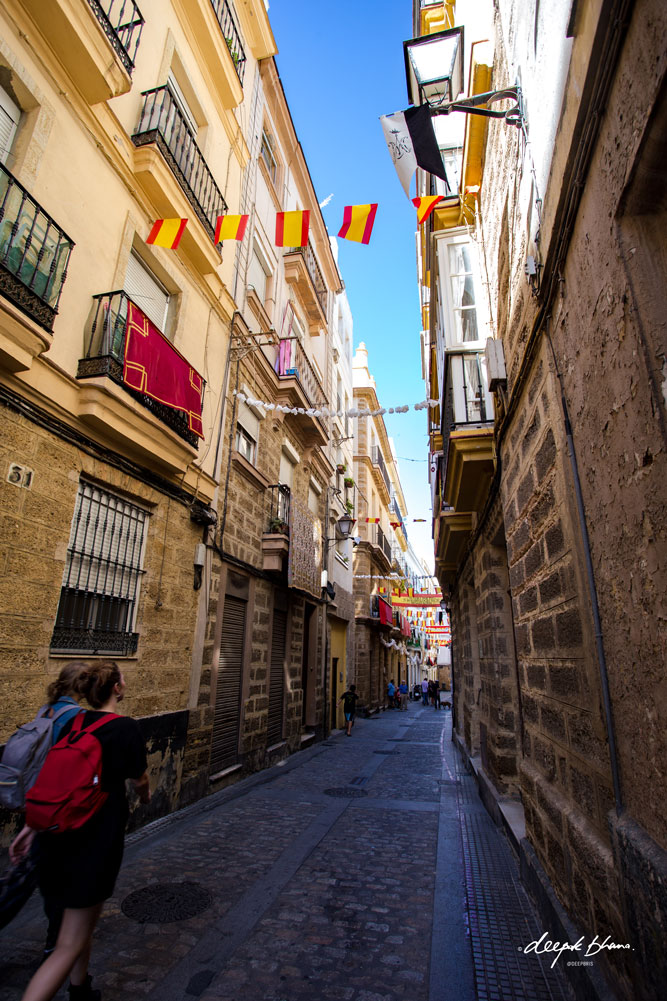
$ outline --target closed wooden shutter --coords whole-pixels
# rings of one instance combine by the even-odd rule
[[[136,254],[130,253],[124,286],[124,291],[161,332],[164,332],[169,302],[169,294]]]
[[[6,162],[18,125],[21,113],[20,109],[1,86],[0,89],[0,162]]]
[[[214,774],[236,763],[238,756],[238,748],[244,644],[247,602],[229,595],[225,595],[224,614],[216,691],[210,771]]]
[[[274,608],[272,635],[271,660],[270,664],[268,722],[267,742],[268,747],[282,741],[283,731],[284,697],[284,665],[286,648],[287,626],[287,612]]]

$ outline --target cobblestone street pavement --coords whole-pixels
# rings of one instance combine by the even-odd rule
[[[356,723],[351,740],[337,731],[327,740],[174,816],[131,835],[114,897],[108,902],[97,930],[91,970],[104,1000],[201,1001],[480,1001],[571,999],[558,968],[520,949],[543,933],[519,881],[517,866],[506,839],[489,818],[451,740],[451,713],[410,704],[408,713],[393,711]],[[21,914],[0,936],[0,1001],[18,1001],[42,950],[46,926],[37,894]],[[187,890],[192,915],[169,923],[157,918],[173,917]],[[146,913],[130,917],[129,895],[141,890]],[[174,884],[167,899],[150,893],[155,884]]]

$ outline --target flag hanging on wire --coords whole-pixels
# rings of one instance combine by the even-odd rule
[[[423,224],[428,218],[438,203],[443,200],[444,196],[439,195],[434,196],[416,197],[411,199],[417,210],[417,220],[419,225]]]
[[[411,178],[418,166],[429,173],[439,177],[444,180],[449,191],[449,184],[434,131],[429,107],[425,105],[381,117],[380,120],[390,154],[400,181],[408,198]]]
[[[171,249],[177,249],[188,221],[187,219],[177,219],[157,219],[154,224],[146,240],[147,244],[159,246]]]
[[[337,237],[364,244],[369,244],[377,210],[377,203],[354,205],[345,206],[343,224]]]
[[[308,242],[309,222],[310,210],[278,212],[276,216],[276,222],[275,245],[279,247],[305,247]]]
[[[227,239],[233,239],[239,241],[243,240],[249,217],[249,215],[222,215],[217,217],[214,241],[216,245],[220,242]]]

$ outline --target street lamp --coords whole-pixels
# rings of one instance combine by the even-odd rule
[[[406,74],[410,102],[414,105],[426,103],[432,107],[439,106],[443,101],[452,102],[463,90],[463,27],[455,27],[428,35],[417,37],[403,43]]]
[[[324,654],[323,677],[323,702],[324,706],[323,719],[323,732],[325,740],[330,731],[329,683],[329,637],[327,625],[329,602],[335,600],[335,587],[328,579],[327,557],[330,547],[338,541],[350,539],[356,520],[347,511],[335,522],[335,533],[333,537],[324,537],[323,542],[323,560],[324,568],[322,574],[322,595],[324,603]],[[330,485],[327,489],[325,512],[325,531],[329,523],[329,498],[331,494],[340,494],[340,490]]]
[[[456,99],[463,90],[463,27],[457,27],[419,37],[403,42],[408,95],[410,102],[415,105],[428,105],[432,116],[447,115],[453,111],[493,118],[503,119],[509,124],[521,127],[523,118],[520,89],[516,86],[474,95],[468,98]],[[503,100],[515,101],[509,110],[494,110],[487,106]]]

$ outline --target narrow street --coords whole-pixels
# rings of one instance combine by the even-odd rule
[[[108,902],[97,930],[91,970],[105,1001],[142,997],[150,1001],[178,1001],[195,996],[205,1001],[395,1001],[571,999],[561,968],[566,956],[550,969],[550,959],[520,951],[544,932],[521,885],[509,842],[488,816],[451,740],[451,713],[411,703],[407,713],[392,711],[356,723],[351,740],[337,730],[327,741],[130,836],[115,896]],[[18,1001],[41,952],[46,928],[38,894],[0,937],[0,1001]]]

